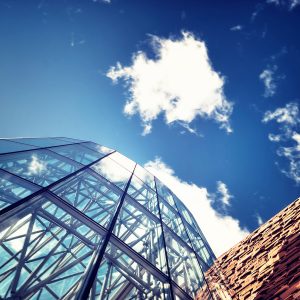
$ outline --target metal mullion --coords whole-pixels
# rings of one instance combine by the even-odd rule
[[[83,224],[86,225],[101,236],[104,236],[107,230],[106,228],[99,224],[79,210],[63,199],[62,199],[51,191],[48,191],[46,195],[50,195],[49,199],[47,199],[64,210],[68,214],[73,217],[79,221]],[[79,220],[82,218],[84,221]]]
[[[189,240],[191,244],[190,246],[185,240],[184,242],[183,238],[173,231],[173,229],[163,221],[162,221],[164,225],[165,225],[169,232],[178,243],[182,245],[181,246],[185,247],[190,251],[196,253],[196,256],[199,257],[192,246],[190,239]],[[206,265],[207,265],[204,261],[202,262]],[[183,229],[186,231],[185,226]],[[189,238],[188,234],[187,237]],[[187,232],[186,233],[187,235]]]
[[[72,158],[56,152],[50,149],[53,147],[50,147],[45,149],[51,152],[52,155],[52,153],[58,155],[58,156],[68,160],[68,162],[73,163],[74,163],[74,162],[83,166],[85,165],[84,163],[80,162],[79,162],[76,160]],[[58,147],[68,146],[69,145],[62,145]],[[96,158],[96,160],[91,163],[93,163],[97,160]],[[96,153],[98,152],[93,151]],[[92,151],[94,150],[89,150]]]
[[[191,240],[187,229],[184,223],[184,219],[181,214],[178,208],[176,201],[173,198],[175,206],[178,212],[178,214],[180,218],[183,225],[183,227],[186,233],[191,246],[192,252],[193,252],[195,256],[201,271],[203,277],[207,287],[210,295],[212,299],[215,299],[212,294],[209,287],[208,283],[206,279],[205,274],[202,267],[201,260],[199,260],[199,258],[195,250],[195,248]],[[192,260],[191,263],[193,264]]]
[[[18,207],[24,203],[28,202],[31,199],[43,193],[44,192],[49,190],[64,181],[87,169],[91,166],[115,152],[110,153],[87,165],[86,165],[79,169],[71,173],[52,183],[45,187],[42,187],[37,191],[18,201],[7,207],[6,207],[0,211],[0,217],[8,212],[9,212]],[[28,180],[21,177],[23,180],[30,182],[32,185],[32,182]],[[20,177],[14,174],[7,171],[10,174],[15,176]]]
[[[134,273],[136,270],[131,268],[131,270],[126,266],[123,265],[119,262],[109,255],[107,255],[109,260],[112,262],[113,262],[115,268],[130,282],[132,282],[136,288],[140,289],[141,288],[137,286],[136,283],[137,282],[141,285],[144,287],[146,286],[146,288],[150,289],[150,286],[148,285]],[[131,277],[135,279],[136,281],[136,282],[132,281]],[[127,269],[125,270],[124,271],[124,266]]]
[[[26,189],[28,185],[28,188],[30,188],[30,185],[33,187],[41,189],[42,188],[44,188],[38,184],[27,179],[20,176],[21,175],[15,174],[5,169],[0,168],[1,172],[7,173],[6,174],[11,176],[12,178],[14,177],[21,181],[21,183],[25,185]],[[18,184],[18,182],[13,182],[14,184]],[[27,197],[29,197],[28,195]]]
[[[87,212],[93,204],[98,204],[96,205],[103,210],[100,212],[106,212],[113,208],[114,207],[116,203],[110,205],[105,208],[103,207],[105,206],[101,205],[100,201],[96,201],[100,198],[99,197],[95,198],[93,197],[91,191],[90,192],[89,188],[94,188],[82,179],[81,183],[84,187],[88,194],[88,197],[89,201],[85,207],[86,208],[84,208]],[[110,198],[103,193],[102,192],[95,189],[97,193],[99,193],[101,198],[103,197],[107,199],[109,199]],[[80,192],[77,192],[76,197],[77,197]],[[86,195],[82,194],[82,195],[86,197]]]
[[[165,256],[167,268],[168,278],[168,280],[170,287],[171,300],[175,300],[175,298],[172,283],[170,268],[168,257],[166,241],[164,231],[162,219],[160,207],[160,202],[158,192],[157,190],[156,177],[154,177],[155,189],[157,199],[157,203],[159,215],[160,222],[162,233],[163,238],[163,242],[164,242],[162,246],[164,247]]]
[[[83,142],[70,143],[68,144],[58,145],[43,147],[36,146],[32,145],[17,141],[13,141],[9,139],[4,139],[7,141],[19,144],[29,146],[34,147],[36,148],[20,150],[11,152],[1,153],[0,152],[0,156],[8,154],[24,152],[33,151],[42,149],[46,149],[54,147],[69,146],[69,145],[80,144],[85,143]]]
[[[68,233],[68,234],[70,233],[75,236],[81,241],[92,248],[94,247],[94,244],[88,239],[72,228],[72,226],[67,224],[64,222],[60,220],[53,215],[52,215],[48,212],[43,210],[39,212],[39,216],[40,216],[53,223],[54,223],[63,229],[65,229]],[[82,224],[85,224],[83,223],[79,222]]]
[[[193,224],[192,226],[188,221],[184,221],[191,227],[192,227],[194,232],[197,232],[198,230],[198,233],[200,236],[206,248],[211,256],[212,256],[213,260],[216,260],[216,257],[204,235],[200,227],[195,220],[193,216],[191,216],[192,218],[191,220]],[[191,214],[183,202],[178,199],[180,201],[180,205],[182,205],[185,210]],[[175,199],[174,202],[175,203],[176,203]],[[184,218],[183,218],[184,220],[186,219]],[[195,227],[197,228],[194,228]]]
[[[68,234],[67,232],[52,249],[47,254],[44,258],[44,259],[41,263],[31,274],[26,280],[23,284],[21,288],[19,289],[18,294],[21,295],[26,287],[35,276],[37,276],[38,272],[43,268],[45,264],[48,260],[55,252],[61,245],[67,236]]]
[[[124,225],[126,228],[127,232],[123,233],[125,234],[119,238],[123,240],[128,238],[128,234],[129,235],[133,234],[136,238],[140,238],[139,237],[134,231],[135,230],[131,228],[138,226],[139,228],[138,224],[134,223],[132,225],[131,223],[129,227],[128,224],[124,224]],[[128,210],[126,211],[130,213],[128,217],[129,217],[133,220],[136,220],[140,222],[141,224],[141,219],[143,216],[141,215],[133,217],[130,211]]]
[[[140,166],[142,168],[147,172],[145,173],[149,173],[152,177],[153,175],[153,180],[155,184],[155,187],[153,188],[144,180],[140,178],[137,174],[134,174],[135,178],[136,177],[151,190],[155,193],[157,191],[155,191],[156,189],[155,176],[148,171],[142,167]]]
[[[81,178],[80,184],[83,184],[85,189],[89,195],[91,197],[86,197],[90,199],[90,202],[84,207],[89,207],[94,203],[98,204],[98,205],[103,211],[104,212],[108,211],[116,205],[114,204],[111,205],[105,209],[92,197],[91,193],[88,188],[94,188],[93,186],[88,184],[85,180]],[[75,201],[78,197],[79,193],[81,193],[82,192],[78,191],[79,187],[79,183],[78,182],[77,186],[70,186],[71,193],[76,193],[76,197]],[[62,195],[62,196],[56,194],[57,191],[50,191],[50,192],[55,194],[58,197],[62,199],[67,202],[69,201],[63,199],[62,197],[68,194],[67,192],[63,194]],[[107,195],[100,191],[95,189],[100,195],[102,197],[109,199],[109,198]],[[75,203],[74,208],[76,208],[76,204]],[[82,193],[83,196],[87,196],[85,195]],[[90,208],[86,209],[88,210]],[[58,191],[59,193],[59,188]]]
[[[136,164],[135,164],[130,177],[127,183],[124,191],[118,206],[115,212],[115,214],[112,220],[111,221],[110,226],[103,242],[98,248],[96,251],[95,261],[91,265],[90,270],[87,271],[87,276],[86,276],[82,285],[78,293],[77,294],[75,299],[79,300],[88,299],[90,291],[96,278],[97,278],[97,273],[102,260],[106,249],[113,231],[114,227],[116,223],[127,193],[127,191],[130,185],[131,180],[133,176],[134,171],[136,167]]]
[[[91,253],[87,253],[84,255],[79,259],[79,258],[68,265],[55,272],[55,271],[45,279],[40,281],[38,284],[33,286],[33,287],[28,289],[23,295],[22,293],[22,297],[25,297],[31,293],[32,293],[36,292],[39,288],[43,287],[47,287],[47,284],[58,281],[62,279],[63,278],[61,278],[54,280],[51,282],[51,279],[53,279],[66,271],[70,268],[74,266],[84,259],[88,257],[90,254]],[[74,288],[75,283],[71,289]],[[40,277],[42,275],[41,273]],[[71,275],[74,276],[74,274]]]
[[[63,231],[63,228],[58,229],[54,234],[51,230],[51,224],[48,226],[43,223],[42,220],[38,219],[38,215],[37,214],[36,218],[45,228],[45,229],[40,231],[40,235],[35,238],[35,239],[31,241],[31,246],[33,243],[37,243],[35,245],[31,250],[26,256],[26,258],[29,258],[35,254],[39,251],[53,239],[54,239],[58,240],[57,235],[59,233]],[[43,239],[47,232],[48,233],[52,236],[50,236],[43,242],[41,243],[39,242]],[[30,261],[34,261],[34,258],[33,260]]]
[[[105,188],[106,186],[108,190],[112,190],[116,193],[123,194],[124,192],[124,190],[118,186],[117,185],[117,184],[111,181],[100,174],[96,171],[90,168],[89,171],[93,173],[91,174],[97,178],[97,176],[100,177],[101,182],[105,181],[106,184],[107,182],[107,187],[105,184]],[[126,170],[129,174],[131,172],[126,169]],[[113,152],[109,154],[108,155],[115,153]],[[131,179],[131,176],[130,176],[128,180]],[[120,167],[124,169],[121,165]],[[112,189],[113,187],[114,189],[114,190]],[[97,163],[92,163],[95,164]],[[116,190],[117,192],[114,191]],[[96,173],[96,177],[95,175]]]
[[[26,256],[26,253],[29,246],[29,242],[31,237],[33,227],[35,222],[36,216],[36,211],[32,216],[29,222],[28,229],[26,233],[26,235],[18,264],[15,273],[16,271],[16,273],[13,280],[11,289],[11,293],[15,293],[17,288],[18,281],[21,273],[21,270],[25,264],[24,258],[25,260]]]
[[[127,195],[127,202],[134,206],[144,214],[148,216],[151,219],[157,223],[160,223],[160,219],[155,215],[148,209],[145,207],[138,201],[131,196],[129,195]]]

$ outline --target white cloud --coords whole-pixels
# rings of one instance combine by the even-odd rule
[[[29,175],[36,174],[34,175],[39,174],[45,171],[46,171],[46,163],[45,163],[37,158],[34,154],[32,157],[32,159],[28,166]]]
[[[186,131],[199,137],[203,137],[204,136],[200,133],[194,128],[193,128],[188,124],[183,122],[182,124],[182,122],[178,122],[178,124],[180,124],[184,129],[185,127]],[[183,133],[185,133],[184,131]]]
[[[174,170],[168,167],[161,159],[157,158],[153,161],[149,161],[143,166],[156,176],[172,190],[183,202],[194,216],[216,255],[219,256],[242,239],[249,233],[247,229],[241,228],[238,220],[228,215],[220,215],[212,206],[212,200],[206,188],[197,186],[196,184],[187,182],[182,180],[175,175]]]
[[[286,104],[286,106],[281,108],[277,108],[276,110],[272,111],[268,111],[265,113],[262,121],[266,123],[272,120],[274,120],[279,123],[281,123],[288,126],[293,126],[300,122],[299,115],[298,117],[299,111],[299,109],[297,103],[295,103],[291,102],[291,103]]]
[[[293,141],[293,146],[287,147],[281,147],[277,152],[278,155],[287,158],[289,161],[289,166],[287,170],[283,169],[284,170],[281,170],[286,176],[292,179],[297,183],[295,184],[300,184],[300,133],[294,132],[293,131],[291,138],[292,143]]]
[[[217,184],[217,191],[220,195],[221,196],[220,199],[224,206],[225,207],[230,205],[230,199],[234,197],[230,194],[226,184],[221,181],[218,181]]]
[[[268,136],[269,140],[273,142],[277,142],[281,141],[281,137],[282,139],[281,135],[275,134],[270,133]]]
[[[130,116],[137,114],[140,116],[144,130],[144,135],[150,133],[152,128],[152,123],[160,114],[164,114],[166,124],[170,124],[173,122],[180,122],[188,125],[199,116],[203,118],[212,119],[219,123],[221,128],[224,128],[228,132],[232,131],[229,120],[232,110],[233,104],[226,99],[223,89],[224,83],[224,77],[214,70],[212,65],[209,59],[206,44],[189,32],[182,32],[182,38],[178,39],[166,39],[155,36],[151,36],[151,44],[155,54],[155,59],[148,58],[145,52],[140,51],[133,54],[132,62],[132,66],[123,66],[119,63],[109,69],[106,75],[116,83],[119,79],[123,79],[129,91],[129,97],[124,108],[125,115]]]
[[[294,8],[300,4],[300,0],[266,0],[266,3],[269,4],[273,4],[277,6],[287,7],[289,10],[293,10]]]
[[[92,0],[92,2],[96,2],[101,3],[102,2],[103,3],[110,4],[111,2],[111,0]]]
[[[256,214],[256,218],[258,226],[261,226],[264,222],[262,218],[259,214]]]
[[[242,25],[238,25],[231,27],[230,30],[233,31],[240,31],[244,28],[243,27]]]
[[[269,139],[273,142],[284,142],[286,146],[281,146],[277,151],[278,155],[287,159],[289,164],[287,168],[281,169],[281,172],[291,179],[295,181],[296,184],[300,184],[300,138],[299,127],[300,123],[299,110],[297,103],[290,102],[284,107],[275,109],[274,111],[267,111],[264,116],[262,121],[266,123],[273,120],[280,124],[279,127],[280,134],[269,134]]]
[[[275,71],[276,73],[277,67],[275,64],[274,66],[266,68],[267,69],[263,70],[259,77],[262,81],[265,87],[264,96],[265,97],[270,97],[274,95],[276,91],[277,86],[275,80],[274,75]]]

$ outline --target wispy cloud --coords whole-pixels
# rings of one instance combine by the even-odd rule
[[[264,10],[265,6],[264,4],[260,3],[258,3],[255,7],[255,9],[251,15],[251,21],[253,22],[262,11]]]
[[[130,116],[137,114],[140,116],[144,130],[143,134],[145,135],[151,132],[152,127],[152,123],[160,114],[164,114],[166,124],[170,124],[174,122],[178,122],[189,125],[197,117],[212,119],[228,132],[232,131],[230,124],[230,116],[232,112],[232,103],[227,100],[224,94],[223,88],[225,80],[213,67],[209,59],[206,44],[189,32],[182,32],[182,37],[177,39],[166,39],[155,36],[151,36],[151,42],[155,55],[154,59],[148,58],[145,52],[140,51],[133,54],[131,66],[123,66],[119,63],[109,69],[106,75],[116,83],[119,79],[123,79],[129,92],[129,96],[126,104],[124,110],[125,115]]]
[[[240,31],[244,28],[243,27],[242,25],[238,25],[231,27],[230,30],[233,31]]]
[[[297,103],[290,102],[284,107],[278,108],[273,111],[267,111],[264,115],[262,121],[265,123],[272,121],[276,121],[279,125],[279,134],[269,134],[269,140],[273,142],[284,143],[284,146],[279,147],[277,151],[277,156],[283,157],[287,159],[289,164],[287,168],[282,168],[281,172],[296,182],[296,184],[300,184],[300,128],[300,123],[299,108]]]
[[[300,0],[266,0],[267,5],[268,4],[272,4],[276,6],[280,6],[288,8],[290,10],[292,10],[300,4]]]
[[[217,191],[220,196],[220,199],[224,207],[226,207],[230,205],[230,199],[234,197],[230,194],[226,184],[224,182],[220,181],[218,181],[217,184]]]
[[[258,226],[261,226],[264,222],[262,218],[259,214],[256,214],[256,218]]]
[[[198,186],[198,185],[184,181],[177,177],[173,169],[164,163],[160,158],[156,158],[155,160],[147,162],[144,167],[155,175],[171,189],[184,203],[192,213],[209,242],[216,255],[219,256],[242,239],[249,233],[247,229],[241,227],[238,220],[228,215],[219,214],[212,206],[213,201],[211,196],[208,192],[206,188]]]
[[[264,124],[272,120],[276,121],[278,123],[282,123],[283,126],[286,131],[289,127],[297,125],[299,122],[299,109],[297,103],[292,102],[285,105],[287,106],[279,108],[278,108],[273,111],[267,111],[264,115],[263,120]]]
[[[110,4],[111,2],[111,0],[92,0],[92,2],[96,2],[101,3],[102,2],[103,3]]]
[[[276,91],[277,86],[275,82],[274,75],[277,69],[277,67],[275,64],[274,66],[266,68],[267,69],[263,70],[259,76],[260,80],[263,82],[265,89],[264,93],[264,97],[270,97],[274,95]]]

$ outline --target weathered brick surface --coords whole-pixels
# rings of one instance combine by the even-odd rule
[[[256,230],[235,246],[218,258],[214,265],[210,268],[206,275],[209,287],[216,299],[251,300],[280,300],[284,299],[291,300],[300,300],[300,197],[298,199]],[[208,292],[203,289],[198,292],[197,300],[206,299],[203,295]]]

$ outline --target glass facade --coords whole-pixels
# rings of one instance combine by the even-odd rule
[[[213,253],[192,215],[174,193],[154,176],[140,166],[116,151],[94,143],[62,137],[55,138],[38,138],[0,139],[0,299],[97,299],[101,300],[134,299],[193,299],[200,288],[207,288],[204,274],[212,264],[215,258]],[[205,299],[213,299],[210,293]]]

